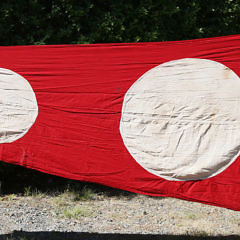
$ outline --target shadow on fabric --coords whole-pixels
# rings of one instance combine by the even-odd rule
[[[204,239],[209,240],[240,240],[240,235],[218,236],[215,237],[211,236],[204,236],[200,234],[199,236],[187,235],[178,235],[144,234],[130,234],[108,233],[97,233],[75,232],[33,232],[15,231],[10,234],[0,235],[0,240],[57,240],[200,240]]]

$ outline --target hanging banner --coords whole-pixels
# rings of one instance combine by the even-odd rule
[[[0,152],[2,161],[18,165],[71,179],[93,182],[129,191],[156,196],[165,196],[200,202],[236,210],[240,210],[240,160],[239,156],[240,146],[240,35],[215,38],[170,42],[148,43],[76,45],[30,46],[20,46],[0,47]]]

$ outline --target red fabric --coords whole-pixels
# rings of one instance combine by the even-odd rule
[[[201,58],[213,60],[224,64],[240,76],[240,35],[187,41],[152,43],[77,45],[0,47],[0,67],[13,70],[27,79],[35,92],[39,108],[39,112],[36,122],[24,137],[12,143],[0,145],[1,160],[7,162],[68,178],[99,183],[113,187],[140,193],[158,196],[168,196],[210,204],[240,210],[240,157],[231,166],[217,176],[202,181],[168,181],[149,173],[140,166],[131,156],[124,145],[119,130],[119,125],[124,94],[129,88],[143,73],[156,66],[167,61],[183,58]]]

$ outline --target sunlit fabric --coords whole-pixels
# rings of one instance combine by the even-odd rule
[[[150,70],[137,80],[125,94],[122,111],[122,116],[120,124],[120,129],[125,145],[135,160],[148,171],[167,180],[199,180],[215,176],[226,169],[238,157],[240,149],[240,110],[239,106],[240,100],[240,78],[231,70],[224,65],[211,60],[192,58],[185,58],[164,63]]]
[[[32,105],[28,109],[33,110],[34,114],[27,110],[30,120],[25,129],[14,141],[0,144],[1,161],[19,165],[67,178],[98,183],[134,192],[156,196],[168,196],[240,210],[240,178],[239,137],[240,127],[238,115],[240,103],[238,99],[240,68],[240,35],[215,38],[173,42],[113,44],[0,47],[0,68],[11,70],[25,79],[31,92]],[[139,88],[145,94],[144,103],[139,100],[143,98],[133,88],[142,76],[146,76],[148,71],[156,67],[178,62],[186,65],[185,72],[191,72],[184,77],[179,68],[174,69],[166,74],[170,80],[168,85],[167,78],[163,78],[162,71],[155,76],[148,78],[149,84]],[[201,71],[191,67],[191,59],[204,64],[209,62],[214,64],[206,67],[211,79],[206,78],[204,67]],[[134,118],[134,114],[145,114],[142,110],[150,110],[156,107],[150,122],[148,118]],[[225,82],[218,77],[214,78],[214,72],[218,75],[220,71],[226,73]],[[168,116],[170,125],[164,128],[164,122],[159,120]],[[193,165],[198,177],[192,177],[189,165]],[[17,98],[27,102],[20,106],[28,105],[28,101],[23,94]],[[177,72],[184,83],[184,87],[175,77]],[[150,85],[156,92],[148,97]],[[9,104],[1,94],[0,103]],[[157,85],[157,79],[164,79],[164,84]],[[128,120],[125,114],[124,107],[131,115]],[[187,121],[189,129],[184,129],[184,121]],[[130,95],[132,90],[137,94],[131,99]],[[194,122],[189,123],[191,112]],[[184,90],[184,96],[176,101],[181,94]],[[123,128],[123,121],[130,123]],[[193,79],[198,81],[194,89]],[[215,62],[220,69],[214,70]],[[215,124],[224,122],[224,127]],[[208,124],[200,125],[205,119]],[[3,85],[0,75],[0,87]],[[12,111],[7,116],[15,115]],[[199,95],[200,88],[204,91]],[[166,169],[171,170],[170,176]],[[180,154],[188,152],[185,156]],[[198,154],[195,159],[193,154]],[[212,171],[217,166],[218,170]],[[211,94],[207,94],[208,88]],[[159,98],[159,92],[163,93]],[[175,131],[179,127],[181,131]]]

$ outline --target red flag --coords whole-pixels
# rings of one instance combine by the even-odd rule
[[[0,47],[0,77],[2,129],[0,126],[1,160],[67,178],[99,183],[113,187],[144,194],[173,197],[240,210],[240,161],[238,157],[240,149],[239,99],[240,85],[240,35],[223,37],[173,42],[147,43],[77,45]]]

